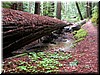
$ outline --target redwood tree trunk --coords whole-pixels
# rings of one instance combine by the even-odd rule
[[[35,14],[41,15],[40,14],[40,2],[35,2]]]
[[[17,10],[17,2],[16,2],[12,4],[11,9]]]
[[[92,4],[93,3],[89,2],[89,9],[88,7],[89,11],[89,18],[93,17],[92,16]]]
[[[57,5],[56,16],[58,19],[61,19],[61,2],[57,2]]]
[[[3,46],[4,44],[3,48],[3,52],[4,56],[8,53],[9,53],[22,47],[42,37],[46,35],[49,35],[52,31],[57,30],[64,27],[65,26],[69,25],[68,24],[58,19],[55,19],[50,17],[44,16],[40,16],[35,14],[31,14],[27,12],[18,11],[18,10],[7,9],[3,9],[2,14],[3,18],[2,19],[3,29],[6,31],[3,31],[3,44],[4,42]],[[12,29],[8,29],[11,28],[12,25]]]
[[[16,2],[12,4],[11,9],[23,11],[23,3],[21,2]]]
[[[23,3],[22,2],[18,2],[17,5],[17,10],[23,11]]]
[[[92,14],[92,3],[91,2],[87,2],[86,10],[87,12],[87,17],[91,18]]]

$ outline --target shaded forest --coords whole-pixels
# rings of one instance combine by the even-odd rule
[[[99,12],[98,7],[99,3],[97,2],[88,2],[90,1],[82,2],[52,2],[48,1],[42,2],[26,2],[28,1],[17,2],[3,1],[2,4],[2,23],[3,47],[3,71],[1,71],[5,74],[6,73],[10,74],[11,73],[29,73],[33,74],[42,73],[56,73],[60,74],[69,73],[90,73],[90,72],[98,74],[98,63],[97,52],[98,54],[97,47],[97,34],[97,30],[99,23],[99,16],[98,18]],[[89,62],[90,64],[86,63]]]

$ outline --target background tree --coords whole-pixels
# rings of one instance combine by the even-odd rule
[[[75,2],[77,7],[77,9],[79,13],[81,20],[83,20],[83,18],[80,10],[77,2]]]
[[[17,10],[23,11],[23,2],[17,2]]]
[[[17,2],[14,2],[11,7],[11,9],[17,10]]]
[[[10,8],[15,10],[19,10],[27,12],[34,14],[34,13],[37,14],[38,14],[51,17],[57,17],[59,19],[63,20],[67,20],[69,22],[76,22],[80,20],[80,15],[82,20],[82,16],[84,18],[89,18],[87,17],[91,18],[92,14],[94,14],[94,11],[93,11],[96,5],[98,8],[97,3],[98,2],[78,2],[78,6],[79,10],[77,8],[77,4],[74,2],[49,2],[51,1],[44,2],[40,2],[42,3],[32,1],[32,2],[25,1],[19,2],[9,2],[11,1],[7,2],[6,1],[2,2],[2,7],[5,8]],[[79,13],[80,11],[81,13],[81,14]]]
[[[23,11],[23,2],[13,2],[11,6],[11,9]]]
[[[92,2],[89,2],[89,9],[88,7],[89,11],[89,18],[93,17],[92,16]]]
[[[56,11],[57,9],[56,13],[56,17],[59,19],[61,19],[61,2],[57,2],[57,7]]]
[[[35,2],[35,12],[33,13],[40,15],[40,2]]]
[[[92,12],[92,3],[90,2],[85,3],[88,5],[86,5],[87,17],[91,18]]]

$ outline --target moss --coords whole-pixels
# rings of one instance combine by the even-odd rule
[[[79,29],[81,30],[75,31],[73,33],[75,39],[76,39],[74,43],[73,47],[75,47],[77,43],[83,40],[84,40],[84,39],[88,34],[89,33],[85,30],[83,29]]]
[[[76,34],[74,36],[75,39],[80,40],[78,39],[83,38],[87,36],[87,31],[83,29],[78,30],[77,32],[75,31]]]

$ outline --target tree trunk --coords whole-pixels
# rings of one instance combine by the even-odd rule
[[[9,29],[5,31],[3,31],[3,40],[4,40],[3,42],[5,45],[3,49],[3,55],[5,56],[6,54],[18,49],[38,39],[46,35],[49,35],[52,31],[57,30],[64,27],[65,26],[69,25],[68,24],[58,19],[55,19],[50,17],[44,16],[40,16],[35,14],[31,14],[27,12],[18,11],[18,10],[7,9],[3,9],[2,12],[3,17],[2,20],[3,28],[4,30],[6,26],[7,27],[15,26],[16,28],[9,30],[11,29]]]
[[[17,10],[17,2],[16,2],[12,4],[11,9]]]
[[[23,3],[21,2],[16,2],[12,4],[11,9],[23,11]]]
[[[87,19],[89,17],[88,10],[88,1],[86,4],[86,13]]]
[[[40,2],[35,2],[35,14],[41,15],[40,14]]]
[[[91,18],[92,16],[92,3],[91,2],[87,2],[86,10],[87,12],[87,17]]]
[[[17,10],[23,11],[23,3],[22,2],[18,2],[17,5]]]
[[[88,7],[89,11],[89,18],[93,17],[92,16],[92,4],[93,3],[89,2],[89,9]]]
[[[56,16],[58,19],[61,19],[61,2],[57,2],[57,5]]]
[[[80,10],[77,2],[76,1],[76,6],[78,10],[81,20],[83,20],[83,18]]]

